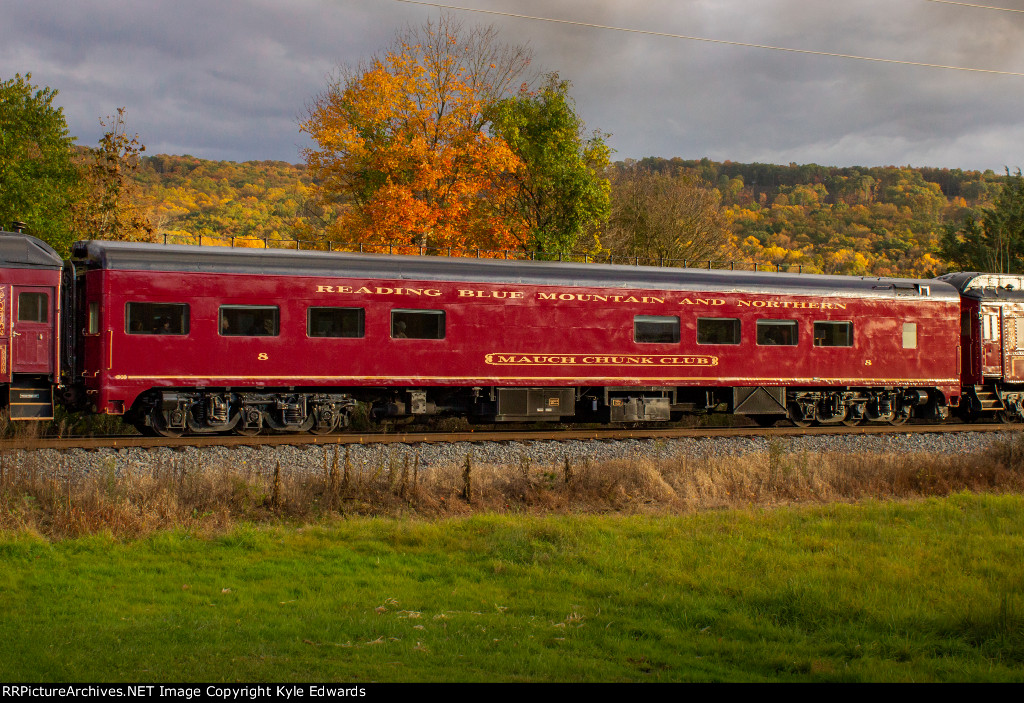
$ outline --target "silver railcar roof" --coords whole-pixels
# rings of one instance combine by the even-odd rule
[[[958,292],[951,284],[935,280],[764,272],[537,261],[373,254],[135,243],[92,240],[75,244],[74,255],[88,266],[102,269],[312,277],[464,282],[473,283],[693,291],[712,293],[737,293],[874,298],[914,297],[939,301],[959,300]]]

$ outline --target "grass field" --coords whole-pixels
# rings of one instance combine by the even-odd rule
[[[315,525],[238,523],[223,532],[157,530],[140,537],[116,538],[108,532],[57,540],[21,530],[0,535],[0,681],[794,681],[1024,681],[1024,496],[960,492],[941,498],[643,515],[534,515],[517,512],[439,518],[325,518]]]

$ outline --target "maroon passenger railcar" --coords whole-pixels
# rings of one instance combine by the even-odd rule
[[[11,420],[40,420],[53,418],[53,389],[60,381],[61,356],[60,339],[62,259],[50,246],[35,238],[19,233],[0,232],[0,394],[6,398]]]
[[[932,281],[578,264],[92,242],[76,244],[79,350],[75,368],[89,406],[102,413],[124,414],[142,429],[161,433],[280,430],[330,431],[344,424],[356,401],[372,404],[376,413],[396,416],[457,413],[485,421],[553,420],[664,421],[686,411],[727,410],[769,423],[787,416],[798,424],[906,420],[912,413],[939,418],[959,402],[959,294],[950,284]]]

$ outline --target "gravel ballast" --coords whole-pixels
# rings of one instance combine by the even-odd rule
[[[353,469],[365,471],[419,457],[419,470],[463,464],[468,454],[475,464],[520,466],[527,461],[534,466],[561,464],[568,457],[573,464],[586,460],[592,463],[621,459],[670,460],[676,458],[689,460],[767,452],[769,448],[786,453],[847,453],[902,454],[913,453],[968,454],[982,451],[1017,434],[964,432],[958,433],[867,435],[818,435],[802,437],[766,438],[735,437],[621,440],[429,443],[415,444],[328,445],[182,448],[71,450],[38,449],[10,451],[2,458],[5,466],[31,466],[34,471],[55,476],[80,475],[96,471],[111,472],[159,470],[172,466],[181,469],[208,467],[228,467],[259,472],[274,471],[279,464],[282,471],[323,473],[326,461],[332,464],[336,450],[343,461],[347,450]]]

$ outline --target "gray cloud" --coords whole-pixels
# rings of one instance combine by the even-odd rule
[[[495,23],[507,42],[530,44],[538,66],[572,80],[579,111],[590,127],[610,132],[617,159],[653,156],[850,165],[906,164],[995,169],[1024,165],[1024,120],[1021,99],[1024,78],[853,61],[458,12],[465,23]],[[101,133],[97,119],[125,105],[131,131],[137,131],[150,152],[189,153],[207,158],[300,160],[306,140],[297,127],[298,117],[338,64],[353,65],[388,46],[396,30],[438,16],[436,9],[385,0],[218,0],[79,0],[75,2],[0,0],[0,77],[32,71],[34,83],[56,87],[73,133],[84,143],[94,143]],[[925,62],[1024,72],[1023,16],[912,0],[894,3],[889,0],[649,0],[640,4],[616,0],[465,0],[474,7],[725,40]],[[1024,0],[1005,0],[1006,6],[1024,10]]]

